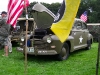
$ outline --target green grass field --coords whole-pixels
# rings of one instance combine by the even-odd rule
[[[98,43],[93,43],[92,48],[91,50],[82,50],[76,51],[70,54],[69,58],[67,59],[69,60],[61,61],[57,61],[55,57],[56,56],[30,56],[28,57],[27,66],[27,73],[26,75],[96,75],[96,65],[97,55],[98,47]],[[25,60],[24,55],[21,53],[17,51],[16,52],[16,47],[13,47],[13,53],[9,54],[9,57],[4,57],[1,55],[5,52],[2,50],[0,50],[0,75],[25,75],[25,69],[24,69],[25,67],[25,63],[24,65]],[[100,70],[100,66],[99,67],[99,72]],[[100,62],[98,63],[100,64]],[[99,74],[100,75],[100,71]]]

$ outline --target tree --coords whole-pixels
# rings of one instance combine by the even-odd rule
[[[88,14],[88,21],[86,22],[95,23],[100,22],[99,18],[100,20],[100,9],[99,11],[100,7],[100,0],[81,0],[81,2],[76,16],[77,18],[81,18],[80,17],[83,13],[83,12],[87,10],[88,12],[87,16]],[[59,8],[61,5],[60,3],[54,3],[50,4],[42,2],[40,3],[42,4],[50,10],[55,14],[58,12]],[[32,8],[34,5],[35,4],[38,2],[33,2],[29,4],[31,5],[28,7],[28,11],[29,17],[33,17],[32,12]],[[90,12],[90,9],[92,9],[92,12]],[[25,16],[25,13],[23,13],[23,16]]]
[[[55,14],[56,14],[61,4],[59,3],[54,3],[50,4],[42,2],[40,3],[42,4]],[[34,5],[35,4],[39,2],[34,2],[30,3],[30,6],[28,8],[28,13],[29,17],[33,17],[32,12],[33,12],[32,9]],[[25,16],[25,10],[22,15],[23,16]]]

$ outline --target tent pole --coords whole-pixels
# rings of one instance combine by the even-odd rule
[[[28,37],[27,36],[28,24],[28,14],[26,4],[26,0],[24,0],[24,3],[26,15],[26,30],[25,35],[26,33],[25,39],[26,37],[25,41],[26,39],[25,44],[25,51],[24,49],[25,53],[24,51],[25,55],[25,75],[27,75],[27,41]]]

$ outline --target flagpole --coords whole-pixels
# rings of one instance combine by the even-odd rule
[[[26,0],[24,0],[24,3],[26,15],[26,35],[25,48],[25,53],[24,51],[25,55],[25,75],[27,75],[27,38],[28,40],[27,36],[28,24],[28,14],[26,4]]]
[[[96,75],[98,75],[98,74],[99,70],[98,72],[99,67],[99,63],[100,53],[100,37],[98,37],[99,42],[98,47],[98,51],[96,64]]]

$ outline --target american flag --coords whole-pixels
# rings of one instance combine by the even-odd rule
[[[80,19],[84,21],[85,23],[87,20],[87,11],[85,11],[80,17]]]
[[[29,1],[28,0],[9,0],[8,5],[8,12],[7,10],[8,16],[7,23],[10,24],[15,28],[16,26],[17,20],[20,16],[21,15],[23,10],[25,6],[25,4],[26,3],[26,8],[29,4]],[[24,2],[24,1],[27,1],[25,3]]]

